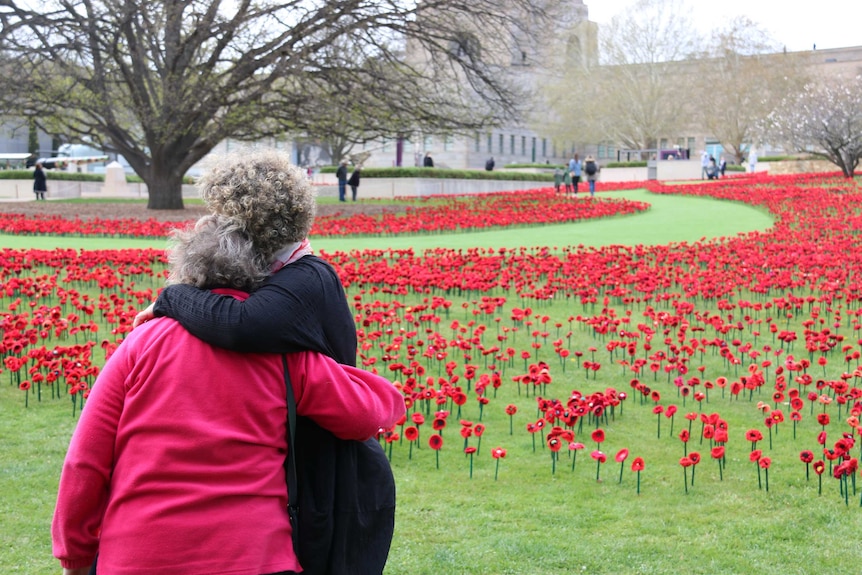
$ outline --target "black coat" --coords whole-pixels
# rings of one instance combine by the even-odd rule
[[[33,188],[34,192],[47,192],[47,185],[45,172],[40,168],[37,167],[34,172],[34,183]]]
[[[336,176],[339,182],[343,182],[347,180],[347,166],[342,164],[338,168],[336,171]]]
[[[355,169],[352,173],[350,177],[347,182],[350,186],[354,187],[358,187],[360,183],[360,169]]]

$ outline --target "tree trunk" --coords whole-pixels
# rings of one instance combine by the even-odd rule
[[[148,188],[148,209],[175,210],[180,210],[184,209],[182,194],[182,174],[178,175],[167,169],[159,170],[155,165],[150,171],[148,177],[144,178]]]

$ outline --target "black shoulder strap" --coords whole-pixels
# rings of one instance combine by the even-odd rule
[[[296,403],[287,363],[286,355],[282,354],[282,360],[284,371],[288,415],[286,428],[288,453],[285,462],[285,467],[288,497],[288,512],[293,531],[294,542],[298,541],[298,524],[297,520],[298,504],[298,485],[296,467],[294,443],[296,428]]]

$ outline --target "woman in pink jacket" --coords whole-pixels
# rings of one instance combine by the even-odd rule
[[[257,575],[301,571],[292,550],[284,472],[286,411],[284,376],[281,355],[240,353],[214,347],[192,336],[171,318],[158,318],[135,329],[110,357],[93,388],[73,436],[63,468],[52,529],[54,553],[67,575],[87,574],[98,552],[100,575],[141,575],[155,573]],[[317,352],[299,352],[286,355],[298,411],[341,438],[362,440],[391,425],[406,412],[402,395],[387,379],[341,364]],[[252,242],[225,216],[205,216],[192,232],[181,233],[172,256],[172,280],[204,287],[229,286],[223,292],[241,298],[269,273],[269,263],[256,255]]]

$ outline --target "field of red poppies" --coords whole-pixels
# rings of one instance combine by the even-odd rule
[[[801,513],[841,513],[839,530],[821,537],[836,546],[862,525],[862,486],[858,487],[862,402],[862,194],[855,183],[837,176],[797,175],[678,185],[643,183],[654,194],[692,195],[747,204],[772,214],[776,224],[769,230],[680,244],[502,248],[358,250],[325,254],[340,273],[356,315],[362,367],[387,374],[404,393],[409,415],[392,429],[380,430],[379,439],[391,457],[402,497],[424,500],[406,504],[410,516],[401,515],[390,572],[429,572],[429,560],[446,573],[537,572],[519,563],[518,552],[548,573],[566,563],[556,547],[545,556],[535,542],[488,565],[480,556],[468,558],[471,544],[451,541],[473,527],[464,493],[496,493],[511,506],[493,517],[532,517],[519,491],[567,493],[563,481],[591,497],[610,497],[646,507],[646,518],[671,501],[732,501],[741,507],[786,505]],[[165,260],[161,251],[6,250],[1,251],[2,377],[16,393],[2,396],[4,414],[36,410],[79,413],[106,357],[121,342],[136,312],[151,300],[165,278]],[[316,235],[428,234],[444,231],[563,223],[602,217],[638,218],[649,206],[619,198],[573,202],[543,190],[417,203],[400,213],[319,218]],[[165,236],[171,224],[149,221],[88,221],[6,216],[0,222],[4,232]],[[734,538],[717,538],[708,572],[735,572],[761,563],[741,549],[742,564],[723,556],[735,548]],[[776,574],[811,556],[791,540],[765,551]],[[637,572],[661,572],[663,543],[651,542],[633,559],[653,566]],[[452,525],[435,535],[416,535],[423,512],[438,521],[455,509]],[[584,552],[577,559],[589,573],[628,573]],[[632,517],[607,527],[606,538],[625,539]],[[426,539],[457,549],[451,557],[421,548]],[[815,555],[854,565],[852,549]],[[472,542],[487,551],[502,540],[487,532]],[[505,545],[524,546],[524,526]],[[471,486],[453,494],[453,483]],[[534,514],[558,514],[545,507]]]

